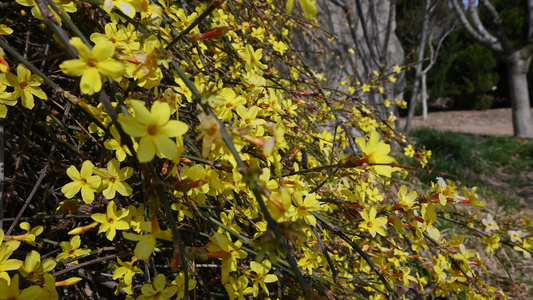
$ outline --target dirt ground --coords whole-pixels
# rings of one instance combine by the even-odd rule
[[[458,132],[487,135],[508,136],[512,136],[513,132],[511,108],[503,108],[499,109],[494,109],[483,111],[460,111],[430,112],[428,115],[428,119],[424,121],[421,116],[414,117],[412,128],[428,127],[440,130],[448,130]],[[406,118],[401,118],[401,129],[405,126]]]

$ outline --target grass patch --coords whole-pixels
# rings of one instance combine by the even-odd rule
[[[428,183],[435,180],[435,177],[439,176],[453,180],[467,186],[477,186],[480,194],[486,201],[493,201],[506,210],[518,210],[523,209],[525,202],[520,199],[533,201],[533,145],[533,141],[516,139],[509,137],[492,137],[437,130],[426,128],[411,131],[410,138],[415,141],[418,147],[424,146],[428,149],[433,151],[433,155],[428,164],[433,173],[421,173],[417,176],[424,182]]]

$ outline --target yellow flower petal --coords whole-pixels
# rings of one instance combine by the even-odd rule
[[[90,204],[94,201],[94,190],[88,187],[82,187],[81,190],[82,198],[85,203]]]
[[[178,155],[178,149],[176,143],[167,137],[159,137],[152,139],[155,144],[158,151],[165,157],[169,159],[173,159],[177,157]]]
[[[135,113],[135,118],[140,122],[145,124],[149,123],[151,116],[150,111],[145,107],[144,102],[136,100],[131,100],[130,103]]]
[[[121,115],[119,117],[119,122],[122,126],[123,130],[129,135],[133,137],[141,137],[146,135],[147,134],[147,130],[145,125],[141,123],[135,118],[131,116],[127,116]]]
[[[83,73],[81,77],[80,87],[82,92],[85,94],[92,95],[95,93],[100,91],[102,87],[102,83],[100,75],[96,68],[94,68],[88,67]]]
[[[95,44],[95,45],[92,50],[92,53],[93,57],[99,61],[104,61],[106,60],[114,55],[115,49],[114,44],[110,41],[103,40]]]
[[[67,170],[66,172],[69,177],[73,180],[81,179],[80,178],[80,174],[78,170],[77,170],[75,166],[70,166]]]
[[[84,72],[88,67],[85,61],[78,59],[71,59],[73,60],[68,60],[63,62],[59,66],[63,73],[68,74],[66,75],[77,77],[82,76]]]
[[[125,68],[123,63],[121,62],[109,60],[101,61],[98,65],[98,71],[102,74],[110,77],[114,80],[116,81],[120,81],[124,72]]]
[[[148,162],[152,160],[155,155],[156,149],[155,143],[153,138],[150,136],[146,136],[142,137],[139,143],[139,148],[137,154],[138,158],[140,162]]]
[[[170,108],[168,104],[163,102],[157,101],[152,105],[151,110],[151,118],[158,126],[162,126],[166,124],[168,122],[170,115]]]
[[[90,50],[88,46],[84,44],[82,40],[78,37],[74,37],[70,40],[70,44],[76,48],[78,52],[78,55],[80,59],[85,61],[89,59],[92,55]]]
[[[78,193],[81,188],[81,186],[79,183],[75,182],[69,182],[71,183],[67,183],[61,190],[61,191],[65,196],[65,197],[69,199],[73,197]]]

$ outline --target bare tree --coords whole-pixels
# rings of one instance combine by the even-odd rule
[[[425,4],[423,16],[422,28],[420,36],[420,40],[417,51],[417,64],[415,68],[415,76],[412,94],[409,104],[408,117],[404,129],[405,132],[409,132],[417,103],[417,99],[421,99],[423,110],[423,119],[427,120],[427,102],[428,98],[427,87],[427,74],[437,60],[439,51],[444,41],[448,35],[456,29],[456,25],[455,20],[449,18],[441,5],[446,5],[447,1],[437,0],[427,0]],[[427,48],[429,48],[429,57],[425,57]],[[424,68],[424,66],[427,60],[427,64]]]
[[[415,76],[411,98],[409,102],[409,107],[408,116],[404,130],[405,132],[409,132],[411,124],[413,119],[419,91],[420,87],[422,73],[423,69],[423,65],[422,63],[424,59],[426,46],[428,42],[429,21],[431,12],[434,8],[432,5],[430,0],[426,0],[425,10],[424,17],[422,25],[422,30],[420,43],[418,48],[418,52],[417,59],[418,63],[415,67]]]
[[[509,39],[504,32],[503,22],[495,8],[488,0],[469,0],[466,6],[462,1],[455,0],[451,0],[451,3],[458,16],[461,23],[470,34],[479,42],[502,58],[507,67],[512,111],[514,135],[521,138],[533,138],[533,128],[531,119],[531,115],[527,77],[532,55],[533,39],[533,0],[528,0],[528,16],[529,20],[527,42],[521,47],[515,47],[510,43]],[[490,24],[496,28],[492,33],[487,30],[479,15],[479,7],[486,9],[490,18]]]
[[[389,71],[389,68],[396,64],[400,64],[404,59],[404,53],[400,42],[395,33],[396,0],[322,0],[317,2],[322,13],[321,27],[337,37],[334,44],[329,44],[327,40],[318,37],[326,47],[330,47],[329,52],[333,52],[344,60],[342,64],[345,68],[339,68],[339,61],[332,56],[323,60],[324,69],[333,84],[351,78],[356,78],[363,81],[372,76],[373,72],[377,71],[381,73]],[[370,95],[367,100],[373,104],[379,104],[385,99],[393,100],[397,97],[402,98],[403,90],[405,85],[403,72],[397,82],[387,84],[384,95]],[[357,55],[348,55],[348,51],[351,47]],[[387,111],[381,111],[383,117],[387,116]],[[381,104],[375,107],[382,110]]]

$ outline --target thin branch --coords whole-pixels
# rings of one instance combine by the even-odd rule
[[[479,42],[485,45],[490,49],[496,52],[502,52],[503,48],[502,44],[493,36],[488,33],[482,24],[478,16],[478,24],[473,17],[472,23],[468,19],[465,13],[463,6],[456,0],[451,0],[451,4],[457,15],[461,23],[468,32]],[[471,12],[476,12],[475,6],[468,9]],[[474,6],[476,1],[470,0],[469,3],[473,3]]]

